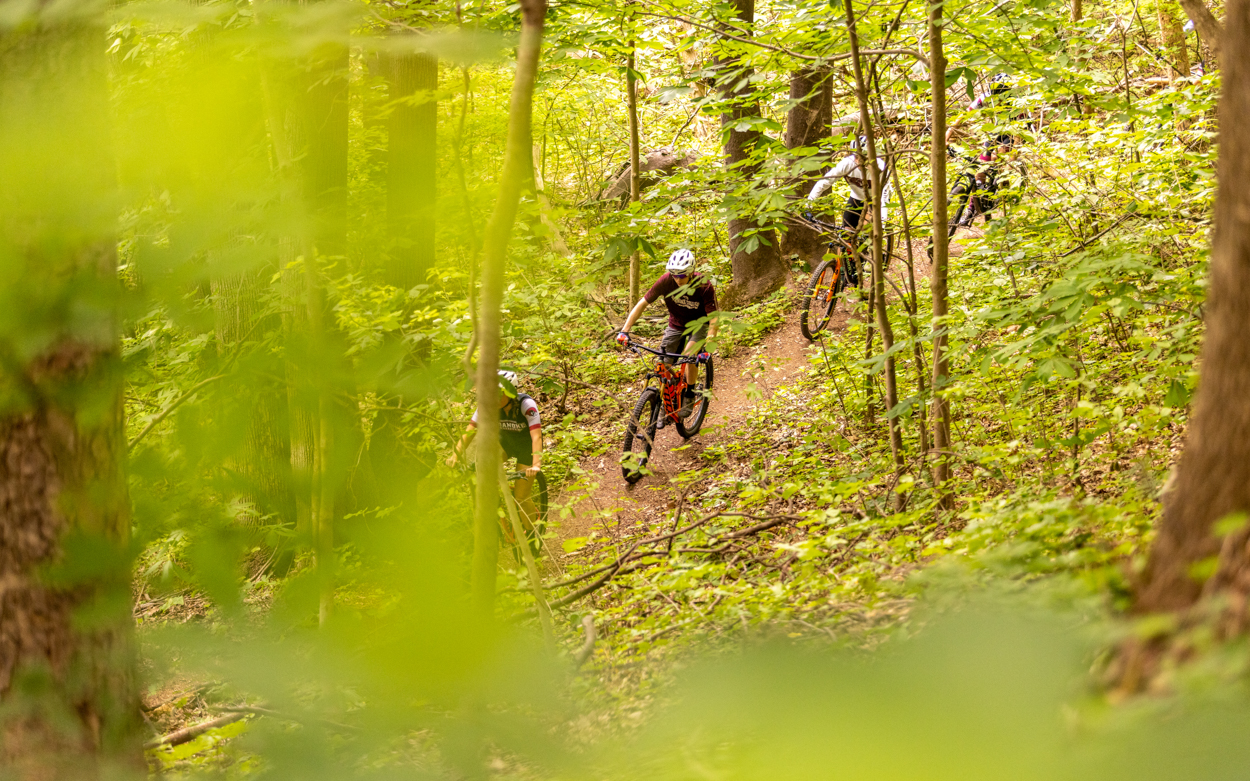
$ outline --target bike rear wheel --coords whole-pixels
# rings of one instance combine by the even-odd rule
[[[800,329],[804,337],[812,341],[828,325],[835,307],[837,294],[840,292],[844,276],[842,272],[842,254],[837,252],[834,258],[823,262],[813,271],[802,306],[800,317]]]
[[[703,424],[710,405],[711,397],[702,393],[706,391],[710,392],[713,386],[714,378],[713,361],[710,357],[703,367],[702,380],[694,386],[693,390],[696,395],[695,405],[690,415],[686,418],[678,417],[675,426],[677,433],[685,439],[691,438],[697,434]]]
[[[644,476],[644,469],[649,459],[654,443],[658,420],[662,406],[660,394],[657,389],[650,387],[644,389],[630,415],[625,434],[622,450],[621,462],[623,477],[630,484],[635,483]]]
[[[970,200],[970,194],[966,185],[961,184],[955,187],[951,192],[948,204],[957,203],[958,205],[954,214],[948,223],[948,237],[953,237],[959,226],[959,224],[969,206]]]

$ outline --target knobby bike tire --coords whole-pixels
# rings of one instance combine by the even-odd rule
[[[713,359],[709,358],[702,368],[702,381],[696,384],[694,388],[697,398],[691,414],[685,419],[678,417],[675,426],[676,431],[682,438],[687,439],[696,435],[703,424],[710,405],[711,397],[701,394],[704,390],[711,391],[714,380],[714,374]]]
[[[659,390],[649,387],[644,389],[630,416],[626,429],[622,450],[622,473],[625,480],[632,485],[644,476],[643,467],[647,464],[654,445],[658,419],[661,412],[662,404]]]
[[[548,516],[548,493],[547,482],[544,474],[540,470],[536,476],[532,494],[533,501],[538,513],[538,517],[535,523],[535,528],[540,538],[545,533]]]
[[[827,326],[832,314],[843,277],[841,272],[842,256],[839,252],[832,260],[822,261],[812,273],[803,302],[800,317],[800,329],[804,337],[811,340]]]
[[[953,237],[958,228],[965,211],[969,207],[970,201],[970,194],[965,185],[959,185],[952,190],[948,203],[958,201],[959,205],[953,217],[948,223],[948,238]]]

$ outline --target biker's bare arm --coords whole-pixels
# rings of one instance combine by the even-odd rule
[[[623,333],[628,333],[636,323],[647,307],[648,303],[647,299],[643,297],[636,303],[630,312],[620,330]]]

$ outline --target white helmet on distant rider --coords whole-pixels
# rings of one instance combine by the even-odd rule
[[[868,147],[866,135],[860,135],[850,143],[850,147],[852,151],[866,151]]]
[[[693,270],[695,263],[695,257],[692,251],[688,249],[679,249],[671,254],[666,265],[666,269],[670,274],[683,275],[689,274]]]
[[[500,379],[500,387],[507,396],[511,397],[515,397],[519,376],[514,372],[507,370],[499,370],[498,375]]]

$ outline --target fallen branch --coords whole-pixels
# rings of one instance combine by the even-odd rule
[[[247,712],[230,712],[198,724],[188,726],[162,737],[144,743],[144,750],[179,745],[191,741],[207,732],[241,720],[251,714]]]
[[[664,557],[664,551],[657,549],[638,550],[641,546],[665,542],[702,526],[717,518],[728,517],[740,517],[763,522],[752,527],[725,535],[731,537],[743,537],[785,523],[801,520],[801,516],[790,515],[776,516],[760,516],[747,513],[718,511],[705,516],[678,530],[665,534],[642,539],[634,543],[627,552],[608,564],[563,582],[548,587],[552,589],[574,584],[602,572],[595,581],[572,593],[548,603],[551,608],[564,606],[603,587],[617,575],[627,563],[651,556]]]
[[[582,667],[592,654],[597,638],[597,631],[591,616],[585,615],[582,620],[586,638],[582,647],[574,657],[575,669]]]

